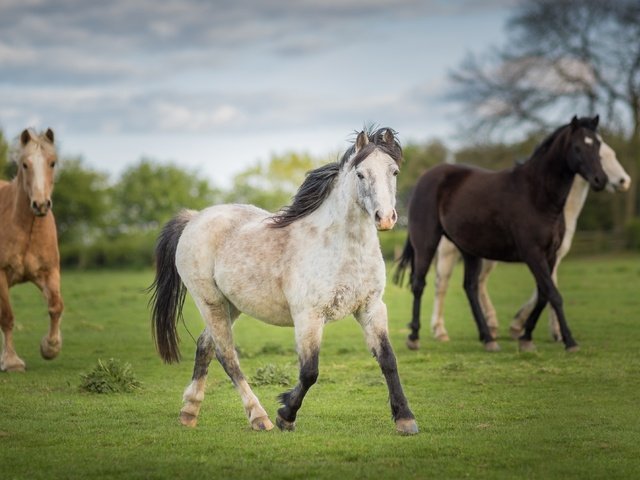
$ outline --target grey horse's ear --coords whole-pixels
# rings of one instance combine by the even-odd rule
[[[392,130],[387,128],[385,131],[383,135],[383,141],[388,144],[392,144],[395,143],[395,138],[394,134]]]
[[[21,134],[20,138],[21,144],[22,146],[26,146],[31,140],[32,139],[30,130],[29,129],[25,129]]]
[[[50,128],[48,128],[45,133],[45,137],[52,143],[54,143],[54,133],[52,129]]]
[[[366,134],[364,130],[363,129],[358,135],[356,139],[355,146],[355,153],[356,153],[369,143],[369,139],[367,134]]]

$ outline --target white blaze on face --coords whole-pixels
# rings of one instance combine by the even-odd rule
[[[32,196],[34,200],[39,201],[46,200],[46,161],[41,149],[37,149],[30,157],[31,163],[31,168],[33,169],[32,176]]]
[[[607,187],[606,187],[608,191],[625,191],[629,189],[631,181],[630,177],[619,162],[614,151],[610,146],[600,139],[601,143],[599,153],[603,169],[608,178]]]
[[[585,137],[584,140],[586,144],[591,145],[593,144],[593,139],[589,137]]]

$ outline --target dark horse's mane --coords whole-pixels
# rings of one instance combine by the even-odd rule
[[[354,153],[356,147],[355,140],[353,145],[345,151],[340,161],[333,162],[308,172],[304,181],[294,197],[292,204],[284,207],[270,217],[270,226],[277,228],[285,227],[317,210],[331,192],[339,173]],[[355,167],[366,158],[377,148],[388,154],[399,166],[402,160],[402,150],[400,144],[395,138],[396,132],[389,128],[380,128],[375,130],[370,126],[365,132],[370,142],[359,150],[351,163],[351,167]],[[384,136],[387,131],[391,132],[394,136],[393,144],[385,142]]]
[[[571,124],[569,123],[559,127],[553,132],[550,134],[541,142],[536,147],[530,157],[521,162],[517,162],[520,164],[526,163],[532,159],[547,153],[551,146],[555,141]],[[577,126],[586,128],[590,130],[595,131],[591,118],[586,117],[577,118]]]

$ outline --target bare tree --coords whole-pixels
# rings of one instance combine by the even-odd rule
[[[517,128],[526,132],[535,129],[549,129],[567,121],[573,114],[586,115],[600,113],[603,125],[626,138],[628,147],[618,155],[633,178],[632,190],[627,195],[624,219],[628,222],[637,212],[637,194],[640,153],[640,0],[524,0],[508,23],[508,40],[505,46],[494,49],[481,58],[470,55],[451,75],[453,82],[452,98],[464,104],[469,115],[468,128],[483,135],[503,135]]]

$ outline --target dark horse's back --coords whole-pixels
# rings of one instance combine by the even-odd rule
[[[409,205],[409,235],[414,246],[422,242],[428,242],[434,232],[441,232],[463,251],[480,257],[504,261],[522,261],[514,241],[514,229],[518,229],[517,218],[524,213],[524,206],[519,204],[523,191],[528,188],[522,178],[519,166],[499,171],[492,171],[473,166],[453,164],[441,164],[427,171],[417,183]],[[512,198],[511,202],[505,203],[505,198]],[[505,196],[506,191],[510,191],[514,194]]]

